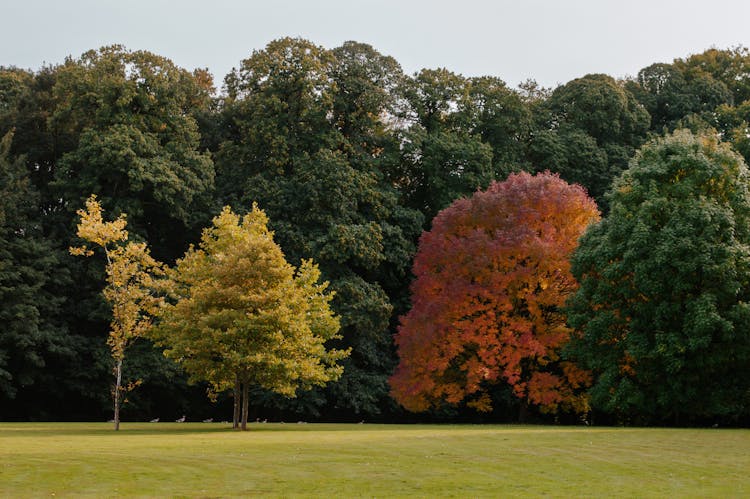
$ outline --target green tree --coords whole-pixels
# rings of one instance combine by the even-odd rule
[[[0,133],[16,129],[11,151],[12,158],[24,156],[29,178],[39,194],[36,225],[60,261],[53,278],[45,286],[57,299],[55,320],[61,319],[71,348],[48,360],[40,374],[57,385],[57,394],[70,403],[37,407],[38,417],[65,413],[77,418],[98,416],[109,404],[104,380],[108,379],[109,357],[104,341],[111,312],[96,285],[104,278],[104,258],[74,259],[66,254],[75,230],[76,210],[91,192],[115,212],[128,212],[130,232],[152,243],[154,252],[160,259],[171,260],[185,251],[188,241],[199,235],[199,230],[210,217],[208,208],[213,192],[213,166],[209,154],[201,152],[195,116],[209,111],[211,83],[205,71],[186,72],[165,58],[144,51],[132,52],[114,45],[67,60],[64,64],[31,72],[10,68],[0,69]],[[162,367],[143,373],[144,383],[175,370],[159,352],[144,345],[132,354],[152,356],[137,364]],[[175,387],[175,402],[167,405],[173,407],[184,394]],[[127,369],[132,372],[134,357],[129,357]]]
[[[746,163],[750,161],[750,137],[747,135],[750,130],[750,101],[746,101],[736,106],[722,105],[715,109],[716,127],[721,134],[723,140],[730,142],[736,151],[743,155]]]
[[[332,99],[332,123],[346,140],[350,149],[349,156],[359,155],[361,159],[372,158],[380,162],[391,159],[387,157],[394,145],[395,139],[389,123],[395,120],[400,108],[399,96],[406,77],[397,61],[391,57],[383,55],[369,45],[352,41],[348,41],[331,51],[334,60],[330,70],[330,78],[335,86]]]
[[[10,160],[12,133],[7,133],[0,142],[0,325],[0,402],[0,416],[8,416],[13,413],[11,399],[16,399],[19,393],[45,391],[43,371],[52,357],[68,354],[70,346],[63,328],[58,324],[60,299],[50,291],[51,282],[57,279],[65,280],[56,270],[59,264],[57,255],[43,236],[39,225],[38,194],[31,184],[22,158]],[[19,408],[15,414],[26,415],[25,408]]]
[[[278,39],[242,62],[242,67],[226,78],[228,95],[224,105],[228,134],[217,155],[217,181],[223,202],[245,207],[257,200],[268,212],[276,239],[291,263],[296,264],[312,256],[336,293],[332,306],[341,319],[341,339],[334,344],[339,348],[352,348],[352,356],[342,361],[346,369],[341,379],[314,393],[304,394],[294,401],[295,409],[314,414],[323,405],[342,412],[376,414],[389,403],[387,378],[395,363],[390,331],[393,304],[391,296],[402,298],[409,263],[422,222],[419,213],[400,206],[398,193],[381,172],[398,157],[398,146],[389,127],[388,116],[393,114],[394,98],[389,92],[402,77],[395,61],[379,54],[367,45],[349,42],[331,52],[302,39]]]
[[[710,78],[722,84],[730,93],[732,101],[737,104],[750,99],[750,52],[747,47],[739,46],[727,49],[711,48],[701,53],[692,55],[684,59],[675,60],[675,66],[690,73]]]
[[[394,169],[389,171],[389,177],[402,193],[406,205],[422,212],[426,228],[436,214],[457,198],[468,195],[480,188],[485,188],[496,176],[493,170],[493,148],[484,142],[477,127],[476,117],[483,112],[478,98],[472,103],[469,97],[470,81],[445,69],[432,70],[423,70],[406,82],[403,92],[409,105],[405,118],[409,126],[400,131],[401,159]],[[465,109],[459,113],[459,106]],[[483,132],[490,133],[489,127]]]
[[[49,126],[48,119],[54,110],[53,89],[56,81],[57,67],[44,67],[35,72],[12,68],[0,68],[0,136],[13,131],[13,139],[9,153],[14,157],[23,157],[30,181],[38,193],[40,208],[46,213],[53,213],[60,208],[57,196],[50,192],[50,183],[54,175],[55,166],[61,155],[74,147],[75,137],[61,128],[53,133]],[[41,217],[42,229],[47,233],[54,224],[50,223],[50,217]],[[67,226],[63,232],[68,233]]]
[[[186,236],[196,224],[203,224],[213,186],[214,176],[213,164],[209,154],[198,151],[199,139],[197,124],[191,113],[208,106],[210,85],[199,71],[196,75],[175,66],[170,60],[145,51],[128,51],[119,45],[84,53],[79,59],[68,59],[57,71],[53,91],[55,106],[49,121],[52,132],[64,131],[75,136],[75,146],[61,155],[56,164],[52,186],[63,210],[63,215],[91,193],[97,194],[102,202],[117,212],[128,213],[131,230],[143,236],[158,247],[160,258],[172,258],[184,251]]]
[[[571,81],[555,90],[539,109],[538,119],[541,123],[533,135],[528,157],[538,171],[547,170],[560,173],[564,180],[584,186],[601,207],[606,207],[605,194],[614,179],[625,169],[630,158],[645,139],[649,124],[649,114],[625,87],[607,75],[591,74]]]
[[[571,344],[569,355],[595,374],[592,390],[592,406],[627,419],[645,422],[746,414],[750,403],[750,304],[750,176],[746,165],[737,154],[711,136],[696,137],[685,130],[645,145],[612,188],[609,216],[586,232],[572,259],[572,273],[582,285],[569,304],[568,321],[581,334]]]
[[[732,94],[723,81],[714,78],[711,74],[697,68],[689,68],[678,59],[672,64],[656,63],[640,70],[635,80],[626,83],[626,87],[648,111],[651,117],[651,130],[660,134],[665,130],[674,130],[685,117],[692,115],[702,116],[711,119],[713,112],[717,106],[733,102]]]
[[[213,221],[213,226],[204,230],[199,249],[191,248],[170,272],[170,290],[175,302],[162,309],[159,326],[154,335],[157,343],[165,348],[165,355],[179,362],[194,381],[203,380],[210,382],[214,394],[233,387],[235,395],[234,425],[237,429],[241,404],[241,429],[246,430],[249,402],[249,387],[256,385],[292,398],[300,390],[338,379],[343,369],[336,363],[347,355],[349,351],[325,348],[325,342],[338,337],[339,322],[328,306],[332,296],[324,292],[328,283],[318,284],[320,272],[311,261],[304,261],[297,271],[287,263],[267,226],[267,215],[254,205],[252,211],[241,219],[227,207]]]
[[[264,50],[256,51],[225,79],[227,95],[224,102],[227,126],[227,135],[217,155],[218,190],[223,202],[238,205],[250,177],[266,172],[281,175],[292,173],[297,162],[309,158],[322,148],[335,148],[340,139],[328,122],[327,115],[331,109],[333,89],[329,73],[333,60],[330,53],[306,40],[285,38],[270,42]]]
[[[80,219],[77,236],[103,249],[106,260],[106,285],[102,294],[113,310],[107,342],[114,362],[115,384],[113,388],[114,429],[119,431],[122,395],[140,383],[136,381],[123,386],[123,363],[127,349],[136,339],[143,336],[152,327],[152,318],[162,303],[161,298],[155,295],[156,283],[154,279],[163,274],[162,265],[151,257],[145,243],[128,242],[128,233],[125,229],[127,223],[123,214],[112,222],[104,222],[102,215],[102,209],[94,194],[86,201],[86,208],[78,211]],[[84,245],[70,248],[70,253],[79,256],[91,256],[95,253]]]
[[[614,143],[637,147],[642,142],[649,123],[649,114],[623,86],[608,75],[590,74],[571,81],[553,91],[547,103],[554,120],[568,123],[584,131],[602,145]]]
[[[526,167],[525,160],[526,150],[532,128],[532,116],[531,107],[518,92],[509,89],[503,81],[494,77],[485,76],[468,79],[468,91],[459,106],[459,112],[462,116],[459,121],[463,128],[473,135],[480,137],[483,142],[492,148],[492,168],[496,178],[505,178],[510,173]]]
[[[98,386],[106,370],[107,353],[101,337],[93,338],[89,325],[96,315],[100,333],[107,320],[107,310],[96,289],[92,285],[101,275],[91,279],[86,274],[87,268],[68,256],[73,215],[62,209],[59,198],[50,185],[59,157],[74,146],[74,136],[61,129],[53,133],[48,125],[48,119],[54,109],[52,90],[56,81],[57,67],[44,67],[35,72],[9,68],[0,68],[0,136],[13,131],[13,138],[8,151],[9,160],[24,167],[28,196],[11,209],[14,214],[24,214],[23,233],[43,247],[35,262],[49,262],[55,271],[44,271],[45,285],[35,291],[38,305],[45,309],[39,314],[45,323],[44,330],[53,331],[56,339],[49,347],[33,374],[34,383],[25,383],[23,390],[17,391],[14,404],[3,404],[3,412],[19,418],[85,418],[99,412],[107,403],[106,386]],[[91,366],[83,370],[79,366]],[[5,196],[9,200],[15,196]],[[16,184],[9,182],[8,187]]]

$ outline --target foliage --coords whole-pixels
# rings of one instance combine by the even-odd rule
[[[628,160],[645,139],[649,123],[649,114],[629,91],[608,75],[590,74],[572,81],[555,89],[542,107],[546,110],[537,117],[543,122],[535,133],[529,149],[529,158],[538,171],[548,170],[559,173],[565,181],[582,184],[601,207],[606,208],[605,194],[614,178],[627,167]]]
[[[11,160],[10,153],[12,134],[8,133],[0,142],[0,325],[0,399],[10,406],[10,399],[16,399],[19,392],[29,391],[42,381],[42,372],[52,356],[68,353],[69,345],[57,321],[60,298],[50,293],[49,284],[53,280],[58,263],[57,256],[42,236],[38,222],[38,194],[30,183],[22,158]]]
[[[165,348],[165,355],[177,361],[195,381],[204,380],[210,383],[215,393],[234,387],[238,396],[238,383],[244,387],[242,429],[247,425],[249,385],[256,385],[293,398],[298,390],[324,384],[339,377],[343,371],[337,362],[348,355],[349,351],[325,348],[325,342],[338,337],[339,321],[330,310],[331,295],[325,293],[328,283],[318,284],[320,272],[311,261],[304,261],[296,272],[286,261],[267,226],[267,215],[254,205],[252,211],[241,219],[227,207],[213,221],[213,226],[204,230],[199,249],[191,248],[169,273],[169,290],[175,300],[161,311],[159,326],[153,336],[157,343]]]
[[[689,115],[710,116],[716,107],[732,102],[732,95],[724,83],[713,78],[711,74],[686,67],[678,61],[673,64],[656,63],[640,70],[635,81],[627,86],[648,111],[651,117],[651,129],[655,131],[674,130],[682,119]]]
[[[29,178],[38,194],[35,204],[34,228],[49,247],[48,257],[59,261],[45,287],[45,294],[55,297],[55,306],[44,316],[54,323],[64,347],[55,347],[55,355],[45,357],[45,366],[37,370],[39,397],[32,387],[25,389],[17,406],[32,407],[36,418],[50,418],[55,413],[78,419],[103,416],[107,406],[106,383],[110,361],[105,342],[110,313],[97,284],[104,279],[103,257],[86,260],[66,257],[75,229],[75,211],[92,191],[114,212],[128,212],[130,233],[150,241],[156,255],[169,261],[181,253],[206,219],[213,192],[213,166],[209,155],[198,151],[198,132],[193,115],[208,111],[210,78],[204,70],[190,73],[175,66],[170,60],[144,51],[131,52],[117,45],[70,58],[63,65],[43,67],[34,73],[13,68],[0,69],[0,134],[15,129],[11,157],[24,159]],[[150,371],[149,378],[167,377],[174,370],[157,351],[139,348],[134,363],[146,362],[157,368]],[[173,398],[185,397],[179,383],[174,383]],[[4,407],[3,414],[14,414],[16,406]]]
[[[492,148],[483,142],[479,136],[470,132],[465,122],[470,118],[457,110],[467,93],[469,84],[464,78],[444,69],[432,70],[423,70],[407,81],[403,92],[409,106],[411,126],[399,132],[401,145],[400,150],[401,157],[395,169],[389,172],[392,181],[398,186],[408,207],[421,211],[426,227],[434,216],[458,197],[468,194],[479,188],[486,187],[495,176],[492,169]]]
[[[493,179],[504,179],[511,172],[527,168],[527,147],[532,127],[531,109],[520,93],[508,88],[501,79],[490,77],[466,78],[444,69],[424,69],[405,81],[400,91],[404,104],[399,110],[400,126],[394,131],[399,141],[399,161],[385,168],[386,174],[402,194],[404,204],[424,214],[424,228],[428,228],[435,215],[459,197],[469,195],[477,189],[486,188]]]
[[[505,178],[509,173],[526,166],[526,150],[533,126],[531,109],[520,93],[511,89],[499,78],[485,76],[468,79],[468,90],[460,105],[461,125],[468,131],[480,137],[483,143],[488,144],[492,149],[492,168],[496,178]]]
[[[33,70],[0,66],[0,138],[11,132],[0,158],[0,324],[0,419],[102,419],[109,407],[107,384],[111,360],[105,341],[112,311],[100,293],[106,258],[69,258],[78,208],[92,192],[113,212],[128,212],[128,229],[136,241],[148,240],[155,258],[171,263],[195,241],[221,205],[230,205],[242,213],[256,200],[268,211],[276,240],[293,266],[313,257],[335,294],[330,304],[341,321],[340,338],[330,342],[331,348],[352,350],[340,379],[287,398],[253,387],[255,415],[283,414],[300,419],[393,420],[405,415],[389,395],[388,378],[398,362],[392,338],[399,318],[409,311],[409,269],[421,231],[430,228],[435,215],[455,201],[517,171],[551,171],[586,188],[605,214],[609,210],[606,192],[646,140],[679,128],[720,137],[750,160],[750,60],[747,48],[711,49],[672,61],[646,66],[633,79],[617,80],[605,75],[586,75],[549,90],[528,79],[515,90],[494,76],[467,77],[442,69],[425,69],[407,76],[397,61],[364,43],[348,41],[330,50],[304,39],[283,37],[252,53],[225,79],[223,92],[217,94],[207,70],[186,71],[160,55],[114,45]],[[150,418],[177,411],[215,416],[230,398],[224,396],[214,410],[204,401],[203,386],[188,386],[186,374],[147,341],[138,341],[123,363],[129,377],[143,380],[143,387],[129,396],[128,417]],[[496,411],[507,415],[519,404],[508,384],[487,387]],[[466,418],[465,406],[437,408],[431,417]]]
[[[97,194],[101,201],[117,212],[128,213],[131,229],[158,246],[162,257],[172,258],[184,248],[168,248],[184,240],[186,230],[203,219],[197,215],[206,210],[213,187],[214,173],[212,161],[208,155],[197,150],[199,139],[197,125],[191,114],[206,106],[210,87],[200,73],[192,75],[165,58],[143,51],[130,52],[118,45],[84,53],[79,60],[68,59],[57,71],[53,93],[56,106],[48,121],[53,132],[64,131],[75,136],[75,146],[63,154],[55,166],[53,189],[65,207],[75,205],[91,193]]]
[[[54,107],[52,92],[56,79],[56,68],[44,67],[34,73],[16,68],[0,68],[0,136],[13,132],[13,139],[9,153],[16,158],[23,157],[27,170],[28,177],[38,194],[37,204],[44,213],[51,213],[59,204],[50,190],[49,184],[53,176],[56,163],[62,152],[72,148],[73,138],[62,129],[53,134],[48,127],[48,119]],[[50,229],[48,217],[40,217],[40,225],[46,230]]]
[[[582,412],[586,410],[586,399],[579,389],[589,382],[588,374],[569,362],[561,361],[559,354],[571,334],[560,307],[577,286],[570,273],[567,259],[587,225],[599,218],[596,206],[580,187],[569,185],[550,173],[536,175],[512,174],[505,182],[493,184],[485,191],[455,202],[434,220],[432,231],[423,233],[414,265],[413,308],[402,320],[396,340],[401,361],[391,381],[393,396],[410,411],[421,411],[444,401],[453,405],[463,400],[483,412],[491,409],[487,385],[508,382],[517,396],[550,412],[565,409]]]
[[[711,48],[701,53],[692,55],[684,59],[675,59],[675,66],[681,70],[705,77],[709,77],[726,88],[730,92],[731,98],[730,103],[739,104],[750,99],[750,52],[747,47],[738,46],[726,49]]]
[[[746,163],[750,160],[750,137],[748,133],[750,130],[750,100],[736,106],[721,105],[715,110],[716,124],[716,128],[720,133],[723,140],[731,143],[733,148],[742,155]]]
[[[119,430],[121,395],[135,387],[140,382],[136,381],[123,386],[122,381],[122,369],[126,350],[134,340],[145,335],[152,326],[152,318],[157,312],[162,303],[161,298],[155,295],[156,277],[163,275],[162,265],[151,257],[145,243],[128,242],[128,233],[125,229],[127,224],[124,213],[112,222],[104,222],[102,215],[102,209],[94,194],[86,201],[86,208],[78,211],[80,219],[77,232],[78,237],[95,245],[102,249],[106,258],[106,285],[103,291],[103,296],[112,308],[112,318],[107,342],[114,362],[115,385],[113,389],[115,430]],[[95,252],[84,245],[70,248],[70,254],[80,256],[92,256]]]
[[[591,392],[594,407],[642,422],[748,413],[750,349],[750,309],[747,303],[750,291],[750,199],[748,169],[740,157],[711,136],[696,137],[684,130],[645,145],[612,189],[610,215],[587,232],[573,258],[573,274],[582,284],[569,306],[569,322],[580,334],[570,346],[571,357],[595,373]]]
[[[287,38],[271,42],[264,50],[254,52],[226,81],[228,93],[224,109],[229,132],[217,155],[217,182],[223,201],[245,207],[257,200],[268,212],[276,239],[291,263],[313,257],[336,294],[331,306],[341,318],[340,348],[352,348],[352,355],[343,361],[346,370],[340,380],[326,387],[325,399],[318,394],[302,395],[297,402],[307,414],[318,410],[323,399],[329,410],[340,409],[355,413],[376,414],[388,404],[387,377],[394,365],[389,327],[393,308],[390,296],[402,297],[408,277],[407,270],[422,219],[418,213],[401,206],[397,191],[383,178],[382,170],[396,158],[398,146],[388,128],[388,116],[394,114],[394,96],[389,93],[404,78],[396,62],[363,44],[348,43],[329,52],[305,40]]]

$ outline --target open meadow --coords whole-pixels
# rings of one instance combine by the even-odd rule
[[[225,423],[124,423],[118,434],[106,423],[0,423],[0,497],[129,496],[164,496],[207,497],[255,495],[340,497],[449,496],[461,497],[546,495],[551,496],[575,496],[736,497],[750,495],[750,431],[715,429],[663,429],[486,425],[482,426],[305,424],[253,423],[249,432],[235,432]]]

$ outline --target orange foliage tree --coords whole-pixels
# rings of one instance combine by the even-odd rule
[[[516,396],[546,412],[565,410],[584,413],[589,407],[583,389],[591,382],[589,373],[560,358],[560,352],[571,336],[562,308],[566,300],[578,287],[570,272],[569,257],[587,226],[600,218],[595,203],[580,186],[567,184],[556,175],[546,172],[535,176],[525,173],[511,175],[506,181],[493,184],[469,198],[458,200],[437,215],[431,231],[422,234],[413,269],[416,279],[412,285],[412,309],[401,321],[396,340],[400,362],[390,381],[393,397],[408,410],[417,412],[442,403],[456,404],[464,401],[481,412],[492,409],[487,387],[507,381]]]

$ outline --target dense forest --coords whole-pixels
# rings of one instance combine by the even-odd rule
[[[348,42],[331,50],[299,38],[284,38],[252,53],[218,84],[206,70],[188,71],[155,54],[112,45],[35,70],[0,68],[0,420],[103,420],[111,418],[112,359],[107,343],[111,311],[102,294],[106,261],[101,254],[77,259],[68,249],[79,244],[77,212],[94,193],[111,219],[124,212],[131,240],[147,242],[155,259],[173,266],[226,206],[244,216],[258,203],[287,261],[296,267],[311,257],[335,294],[330,305],[341,323],[338,335],[329,346],[348,351],[339,380],[286,397],[255,385],[250,390],[250,419],[352,421],[589,421],[631,424],[748,424],[750,416],[750,185],[745,164],[750,158],[750,51],[744,48],[714,49],[668,63],[655,63],[624,79],[593,73],[548,90],[529,80],[514,89],[496,76],[465,77],[445,69],[427,69],[407,76],[396,60],[363,43]],[[414,259],[422,236],[449,224],[452,203],[488,189],[522,195],[498,182],[526,177],[544,173],[582,187],[598,208],[586,220],[602,219],[585,233],[569,267],[581,289],[565,304],[574,341],[559,354],[593,373],[587,385],[585,410],[558,410],[520,398],[512,383],[487,383],[482,390],[485,403],[437,398],[411,413],[393,398],[389,382],[400,362],[394,338],[405,338],[412,301]],[[126,378],[140,382],[123,407],[123,420],[230,418],[232,393],[220,393],[215,403],[206,398],[207,385],[188,383],[188,374],[149,339],[141,337],[130,346],[123,367]]]

